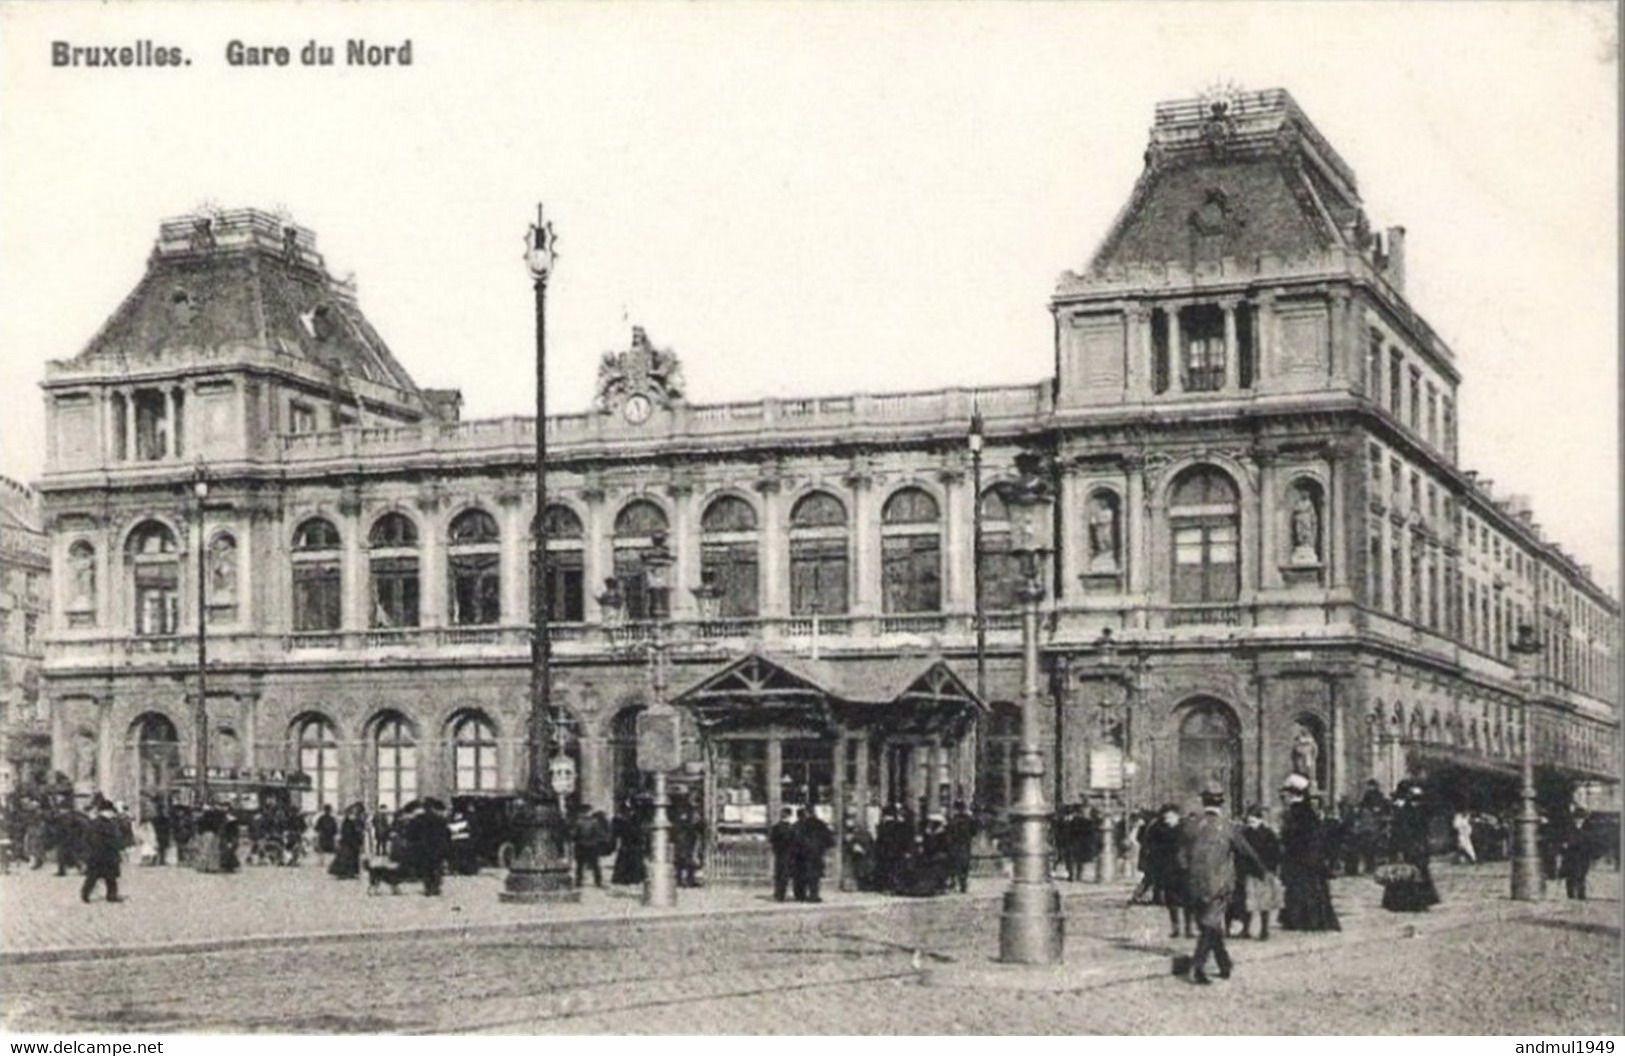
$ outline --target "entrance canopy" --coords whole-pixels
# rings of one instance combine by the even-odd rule
[[[739,658],[675,695],[673,703],[690,711],[705,732],[716,732],[767,727],[799,728],[817,736],[867,730],[882,736],[937,736],[955,742],[968,732],[985,706],[941,658],[813,660],[756,652]]]

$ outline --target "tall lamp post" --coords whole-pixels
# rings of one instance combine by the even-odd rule
[[[201,460],[196,463],[193,482],[193,492],[196,499],[196,596],[197,618],[197,689],[193,712],[195,736],[194,754],[195,766],[195,804],[199,810],[208,802],[208,779],[207,650],[206,557],[205,503],[210,489],[206,465]]]
[[[1041,601],[1044,597],[1044,561],[1051,551],[1053,489],[1045,455],[1028,450],[1016,457],[1020,480],[1006,489],[1006,503],[1011,510],[1012,550],[1021,562],[1022,578],[1023,695],[1020,745],[1016,769],[1021,784],[1016,803],[1010,812],[1019,832],[1011,886],[1005,895],[1000,922],[1000,960],[1011,964],[1046,965],[1059,963],[1063,957],[1064,925],[1059,894],[1050,875],[1048,830],[1050,818],[1043,787],[1044,764],[1039,735],[1039,673],[1038,640]]]
[[[982,454],[985,440],[983,420],[978,407],[974,407],[966,439],[972,463],[973,541],[973,576],[976,690],[979,702],[986,703],[986,632],[984,578],[982,564],[983,539],[982,480]],[[973,782],[987,772],[988,730],[978,730],[975,744],[976,754]],[[985,802],[987,791],[977,787],[977,798]]]
[[[1536,659],[1543,650],[1534,626],[1521,623],[1515,640],[1508,647],[1514,653],[1521,707],[1520,811],[1515,825],[1510,898],[1521,901],[1536,901],[1542,896],[1544,884],[1537,843],[1539,823],[1534,776],[1532,733],[1533,675]]]
[[[573,774],[563,767],[555,780],[551,765],[554,743],[551,707],[550,634],[547,600],[546,369],[545,307],[547,285],[556,262],[555,235],[539,204],[536,221],[527,232],[525,261],[533,283],[535,322],[535,463],[536,514],[532,526],[531,620],[532,624],[527,747],[529,790],[533,804],[524,822],[526,830],[499,899],[512,902],[573,901],[579,898],[571,876],[562,803],[566,789],[552,786],[573,784]]]

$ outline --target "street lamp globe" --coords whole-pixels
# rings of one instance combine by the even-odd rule
[[[979,408],[973,410],[967,435],[967,447],[972,455],[978,455],[982,452],[985,440],[984,423]]]

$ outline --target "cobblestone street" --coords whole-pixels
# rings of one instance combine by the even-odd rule
[[[1334,882],[1344,930],[1336,935],[1275,934],[1267,945],[1236,939],[1237,977],[1200,991],[1168,975],[1170,957],[1189,951],[1189,940],[1168,940],[1160,909],[1123,906],[1124,890],[1069,884],[1067,992],[1014,992],[952,985],[952,969],[986,964],[997,944],[996,880],[965,897],[915,901],[847,896],[816,907],[776,907],[754,892],[686,892],[682,915],[648,917],[633,898],[589,893],[580,906],[541,910],[497,904],[495,876],[455,881],[442,903],[412,895],[373,898],[315,873],[265,870],[232,879],[177,873],[137,886],[130,905],[65,908],[100,924],[77,935],[99,939],[122,923],[139,932],[175,915],[216,924],[220,949],[93,959],[57,950],[53,960],[11,961],[0,968],[8,1026],[20,1030],[384,1032],[1083,1032],[1451,1032],[1594,1033],[1618,1029],[1618,874],[1596,875],[1598,900],[1582,907],[1553,898],[1535,908],[1506,902],[1504,868],[1440,869],[1445,905],[1417,918],[1378,910],[1378,887],[1362,878]],[[37,876],[4,880],[7,934],[23,934],[29,917],[40,948],[63,945],[57,893],[70,883]],[[282,916],[310,934],[369,927],[373,936],[229,946],[242,906],[285,898]],[[477,927],[434,934],[412,933],[454,914]],[[18,912],[22,895],[49,892],[43,913]],[[164,884],[199,891],[178,904],[158,895]],[[919,985],[936,972],[951,985]]]

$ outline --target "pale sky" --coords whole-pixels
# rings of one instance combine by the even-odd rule
[[[334,274],[356,272],[362,308],[421,385],[462,387],[470,418],[530,411],[531,304],[520,241],[539,197],[555,219],[562,254],[549,301],[551,410],[585,408],[601,352],[624,347],[634,322],[681,356],[693,401],[1034,381],[1051,371],[1050,293],[1060,270],[1082,266],[1132,189],[1157,100],[1192,96],[1215,81],[1288,89],[1356,172],[1372,224],[1407,226],[1410,301],[1455,349],[1462,374],[1461,457],[1507,492],[1531,494],[1539,521],[1612,586],[1618,574],[1617,28],[1612,4],[1446,3],[707,5],[157,3],[50,5],[0,1],[0,472],[31,481],[43,467],[43,361],[75,355],[140,277],[159,221],[204,203],[286,209],[313,230]],[[52,69],[50,43],[124,45],[143,39],[184,48],[193,65],[177,69]],[[414,45],[411,67],[346,69],[342,46],[349,37]],[[227,67],[231,39],[290,46],[295,65],[277,70]],[[303,69],[296,51],[312,38],[339,48],[339,66]]]

